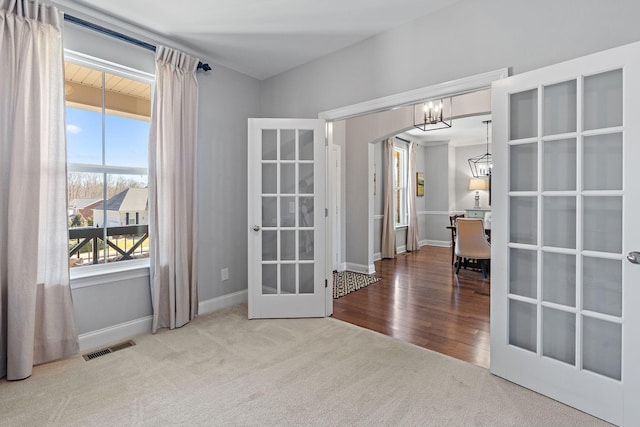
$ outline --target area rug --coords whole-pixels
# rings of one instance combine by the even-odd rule
[[[344,271],[340,272],[334,271],[334,282],[333,295],[334,299],[339,298],[364,287],[382,280],[380,278],[350,271]]]

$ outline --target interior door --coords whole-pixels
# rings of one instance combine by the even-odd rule
[[[640,249],[640,223],[638,219],[640,204],[640,119],[640,44],[632,44],[494,82],[492,94],[494,149],[492,245],[491,338],[491,371],[495,374],[613,423],[640,426],[640,374],[640,266],[627,260],[627,253]]]
[[[248,180],[248,222],[250,227],[248,237],[248,312],[249,318],[324,317],[325,311],[326,282],[325,257],[325,125],[323,120],[292,119],[249,119]]]

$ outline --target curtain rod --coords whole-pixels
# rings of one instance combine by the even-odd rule
[[[64,20],[93,30],[127,42],[154,52],[156,51],[156,46],[151,44],[101,26],[90,22],[65,13],[64,16]],[[198,64],[197,69],[201,69],[206,72],[211,70],[210,65],[201,61]]]
[[[395,138],[400,140],[402,141],[410,144],[412,141],[396,136],[395,137]]]

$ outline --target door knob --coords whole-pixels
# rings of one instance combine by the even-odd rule
[[[254,225],[252,228],[253,231],[260,231],[261,227],[258,225]]]
[[[636,251],[632,251],[628,253],[627,258],[628,261],[635,264],[640,264],[640,252]]]

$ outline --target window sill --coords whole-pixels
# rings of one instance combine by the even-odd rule
[[[406,224],[397,224],[399,225],[395,225],[395,229],[398,230],[403,229],[407,229],[408,227],[408,225]]]
[[[70,286],[72,290],[87,287],[99,285],[142,277],[149,277],[150,258],[118,262],[104,265],[90,265],[82,267],[78,267],[70,269]]]

